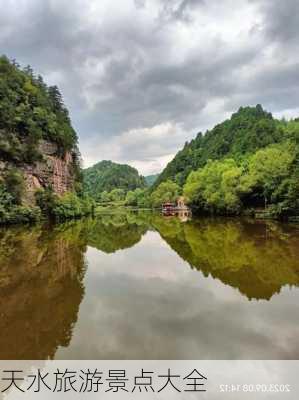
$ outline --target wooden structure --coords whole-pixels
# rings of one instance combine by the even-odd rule
[[[176,207],[175,203],[167,202],[162,204],[162,211],[163,215],[175,215]]]
[[[191,212],[189,208],[185,203],[185,198],[182,196],[180,196],[177,201],[177,203],[167,202],[162,204],[162,214],[166,216],[171,216],[178,215],[179,217],[183,216],[183,219],[190,216]]]

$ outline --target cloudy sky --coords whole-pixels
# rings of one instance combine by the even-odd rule
[[[36,72],[42,74],[48,84],[57,84],[61,89],[80,139],[80,147],[86,167],[100,160],[105,159],[128,163],[136,167],[144,174],[159,172],[187,140],[224,119],[241,106],[260,103],[275,115],[290,117],[299,115],[299,0],[293,0],[59,0],[0,0],[0,52],[18,60],[22,65],[30,64]]]

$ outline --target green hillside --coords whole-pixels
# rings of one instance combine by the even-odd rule
[[[115,193],[115,198],[112,200],[120,200],[129,191],[135,190],[137,188],[142,188],[146,186],[144,177],[140,175],[136,169],[128,165],[115,163],[111,161],[101,161],[93,166],[84,170],[83,173],[85,191],[96,200],[102,200],[102,196],[113,191],[118,190],[118,192],[113,192],[112,197]]]
[[[77,137],[76,133],[72,127],[68,111],[63,102],[61,94],[56,86],[47,87],[41,76],[35,76],[30,66],[22,70],[17,63],[9,61],[5,56],[0,56],[0,158],[18,163],[32,163],[41,157],[38,151],[38,142],[42,139],[56,143],[59,147],[61,153],[69,150],[73,150],[77,142]]]
[[[181,186],[185,183],[187,177],[190,172],[204,166],[209,159],[221,159],[228,156],[238,159],[242,158],[246,154],[253,153],[257,150],[273,143],[279,142],[282,136],[282,129],[272,116],[271,113],[265,112],[259,104],[255,107],[241,107],[238,112],[233,114],[231,118],[215,126],[212,130],[208,131],[203,136],[201,132],[191,141],[185,144],[184,148],[176,154],[174,158],[167,166],[159,176],[154,185],[155,188],[162,182],[169,179],[173,180]]]
[[[68,111],[64,104],[62,96],[57,86],[47,86],[41,76],[36,76],[30,66],[23,68],[14,61],[10,61],[6,56],[0,56],[0,224],[31,222],[38,220],[42,217],[49,217],[59,219],[78,217],[90,209],[89,199],[83,199],[80,162],[80,155],[77,145],[77,135],[72,126]]]
[[[155,174],[151,175],[145,176],[145,179],[147,186],[152,186],[158,178],[159,176],[159,174]]]
[[[226,215],[239,214],[244,212],[270,218],[275,217],[280,218],[299,215],[299,119],[287,121],[275,119],[259,105],[255,107],[248,107],[242,108],[229,119],[216,126],[204,135],[200,134],[182,149],[167,166],[151,188],[151,204],[157,206],[166,201],[176,201],[178,195],[183,194],[186,200],[193,209],[204,213]]]

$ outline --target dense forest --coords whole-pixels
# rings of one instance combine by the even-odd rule
[[[38,219],[43,215],[51,216],[59,218],[79,216],[89,208],[90,202],[83,196],[81,180],[80,154],[77,145],[77,135],[72,126],[68,111],[64,104],[62,96],[57,86],[47,86],[42,77],[35,75],[31,67],[22,68],[14,61],[10,61],[6,56],[0,56],[0,223],[30,222]],[[67,193],[65,197],[57,195],[50,182],[55,173],[55,162],[66,166],[68,175],[64,180],[69,179],[72,193]],[[38,185],[35,199],[30,201],[24,201],[27,193],[26,180],[30,176]],[[44,152],[40,146],[41,142],[52,149],[51,157],[46,158]],[[43,181],[38,181],[38,174],[42,175]],[[68,162],[65,158],[68,152],[69,157]]]
[[[151,187],[149,186],[151,186],[155,183],[159,176],[159,174],[154,174],[146,176],[145,175],[145,179],[147,186]]]
[[[72,126],[67,108],[64,105],[62,96],[57,86],[53,86],[47,87],[41,76],[35,76],[31,67],[29,66],[22,70],[15,61],[11,62],[4,55],[0,59],[0,155],[1,159],[5,159],[12,160],[18,163],[30,163],[39,159],[41,155],[38,151],[38,141],[43,138],[57,143],[61,152],[68,150],[73,150],[77,142],[77,136]]]
[[[163,202],[170,201],[175,202],[178,197],[183,194],[191,207],[198,212],[226,215],[239,214],[245,212],[254,214],[255,210],[263,210],[264,216],[273,217],[280,217],[299,214],[299,119],[287,121],[274,119],[271,113],[264,111],[261,106],[242,108],[229,119],[217,125],[203,135],[199,133],[196,138],[184,146],[159,176],[149,191],[141,196],[141,207],[145,204],[158,208]],[[131,193],[127,203],[132,205],[134,197]],[[135,198],[135,204],[139,202]]]
[[[257,150],[271,144],[281,142],[283,133],[281,124],[272,117],[271,113],[265,112],[259,104],[255,107],[241,107],[238,112],[233,114],[231,118],[215,126],[212,130],[208,130],[204,135],[200,132],[190,143],[187,142],[184,147],[165,168],[155,183],[155,188],[162,182],[170,179],[182,186],[185,182],[190,172],[204,166],[208,160],[212,160],[221,159],[229,156],[237,160],[241,160],[246,154],[252,154]]]
[[[96,200],[101,202],[118,201],[124,200],[124,199],[128,191],[133,191],[138,188],[146,188],[146,182],[144,177],[140,175],[136,169],[128,165],[115,163],[111,161],[101,161],[93,166],[84,170],[83,172],[84,180],[84,191]]]

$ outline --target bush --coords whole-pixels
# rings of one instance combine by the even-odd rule
[[[160,207],[163,203],[168,202],[175,202],[179,196],[181,191],[180,187],[174,182],[170,180],[161,183],[157,188],[151,195],[151,202],[153,207]]]
[[[14,224],[33,223],[38,222],[41,218],[41,211],[39,207],[18,206],[14,206],[9,209],[5,209],[1,204],[0,207],[0,224]]]
[[[18,205],[20,198],[19,200],[20,189],[18,185],[22,186],[22,182],[21,176],[17,173],[13,171],[9,171],[4,182],[0,183],[0,224],[9,224],[28,223],[32,223],[40,220],[41,216],[41,211],[39,207]],[[15,183],[15,186],[12,184]]]
[[[184,187],[184,194],[191,204],[200,208],[200,210],[218,213],[238,213],[241,206],[239,195],[240,187],[240,181],[242,176],[243,170],[233,159],[228,159],[221,161],[208,161],[204,168],[191,172]]]
[[[56,198],[54,206],[52,210],[51,209],[51,214],[55,219],[60,221],[63,220],[75,218],[78,218],[82,216],[87,215],[92,213],[94,208],[94,202],[90,198],[86,196],[82,198],[78,197],[75,193],[67,193],[62,197]]]
[[[128,206],[133,206],[141,208],[149,208],[151,207],[150,196],[147,190],[143,190],[143,189],[138,188],[134,191],[129,191],[126,196],[125,204]]]
[[[17,206],[12,209],[10,218],[12,223],[33,223],[39,221],[41,218],[41,211],[39,207],[19,206]]]
[[[4,180],[5,190],[10,194],[15,204],[21,204],[21,200],[24,189],[24,179],[22,173],[15,168],[12,168],[5,173]]]
[[[68,193],[61,197],[59,197],[53,192],[51,188],[46,188],[48,189],[36,191],[36,200],[38,205],[42,211],[44,215],[51,219],[59,220],[59,221],[68,219],[77,218],[83,216],[88,215],[92,213],[94,209],[94,201],[88,196],[84,196],[80,197],[72,192]]]
[[[57,199],[57,197],[54,193],[51,187],[48,188],[39,190],[35,192],[36,203],[40,208],[41,209],[43,214],[48,217],[51,218],[53,215],[53,210],[55,207]]]

